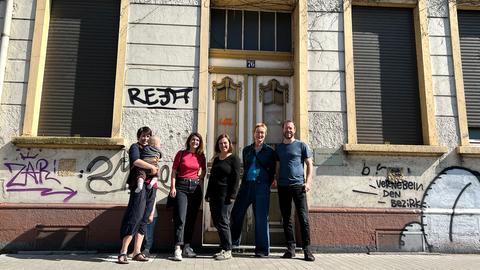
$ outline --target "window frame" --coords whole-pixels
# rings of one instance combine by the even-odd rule
[[[438,145],[434,104],[433,90],[428,29],[427,6],[426,0],[382,0],[373,2],[365,0],[346,0],[344,3],[344,17],[345,79],[347,107],[347,125],[348,141],[344,146],[344,150],[351,154],[392,155],[409,155],[436,156],[441,155],[447,152],[447,147]],[[356,115],[354,73],[353,50],[352,11],[352,6],[358,6],[412,8],[414,13],[414,20],[418,76],[423,144],[424,145],[400,145],[378,144],[359,144],[357,140]]]
[[[297,137],[304,141],[308,141],[308,135],[309,131],[308,122],[308,107],[303,105],[308,103],[308,94],[306,90],[308,89],[308,51],[307,47],[308,43],[308,35],[307,31],[308,25],[308,7],[306,1],[288,0],[276,0],[269,2],[264,2],[257,0],[205,0],[201,6],[200,39],[199,78],[198,110],[197,113],[197,130],[202,136],[206,137],[207,131],[207,92],[209,88],[209,73],[215,73],[215,69],[225,69],[233,70],[230,68],[209,66],[209,59],[214,57],[223,58],[246,59],[273,60],[277,59],[281,61],[291,60],[294,67],[293,81],[294,109],[293,116],[297,129]],[[263,10],[292,11],[292,28],[291,37],[294,45],[292,45],[292,52],[288,53],[275,52],[227,50],[219,49],[209,49],[210,31],[210,8],[229,8],[242,7],[251,3]],[[256,69],[249,69],[249,73],[254,74],[268,72],[268,69]],[[241,68],[242,72],[246,69]],[[285,71],[286,74],[291,71]]]
[[[448,1],[449,9],[449,20],[451,35],[452,56],[454,71],[454,79],[456,91],[456,98],[458,114],[458,120],[460,135],[460,144],[457,148],[457,153],[469,157],[480,157],[480,146],[477,144],[472,144],[469,137],[468,125],[464,85],[463,74],[460,45],[460,37],[458,21],[458,10],[474,10],[480,12],[480,3],[474,3],[467,1]]]
[[[123,85],[125,74],[126,44],[128,20],[128,12],[129,0],[121,0],[120,4],[119,35],[117,48],[117,57],[115,82],[111,136],[105,138],[83,137],[73,137],[37,136],[40,111],[46,55],[50,18],[51,0],[38,0],[36,4],[35,19],[31,53],[27,93],[26,104],[22,135],[19,137],[13,138],[12,142],[20,147],[61,148],[89,148],[88,145],[91,144],[96,148],[103,149],[119,149],[125,146],[124,140],[121,136],[121,118],[123,103]]]

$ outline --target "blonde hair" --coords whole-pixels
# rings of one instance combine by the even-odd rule
[[[154,146],[158,145],[159,147],[161,140],[160,142],[160,138],[157,136],[152,136],[149,138],[148,145]]]
[[[257,123],[255,126],[254,131],[255,134],[256,129],[260,127],[264,128],[265,129],[265,133],[267,133],[268,129],[266,125],[266,124],[263,123],[263,122],[259,122],[261,123]]]

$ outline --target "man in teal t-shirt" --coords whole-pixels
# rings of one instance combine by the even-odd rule
[[[304,258],[307,262],[316,260],[310,249],[310,233],[308,217],[308,210],[306,192],[310,191],[313,170],[312,153],[309,148],[305,143],[294,138],[295,130],[295,126],[292,121],[288,120],[283,123],[283,142],[277,146],[276,150],[279,160],[277,165],[278,173],[276,174],[277,180],[280,209],[282,215],[284,232],[287,243],[287,250],[282,257],[285,258],[291,258],[295,257],[295,244],[296,242],[294,234],[291,209],[293,199],[299,220],[303,244]],[[306,177],[304,175],[304,164],[307,164]]]

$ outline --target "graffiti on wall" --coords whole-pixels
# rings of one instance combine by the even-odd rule
[[[477,244],[480,231],[477,220],[472,214],[479,215],[478,211],[480,208],[480,173],[463,167],[454,166],[442,170],[430,183],[424,193],[422,200],[422,208],[421,223],[427,247],[431,250],[439,246],[445,246],[446,242],[454,250],[459,250],[468,246],[473,246]]]
[[[411,171],[407,168],[389,167],[379,163],[375,166],[368,166],[365,162],[361,172],[361,176],[368,176],[370,181],[368,189],[353,189],[354,193],[371,196],[376,196],[380,199],[378,203],[387,204],[393,208],[401,207],[418,209],[417,221],[408,222],[400,231],[398,241],[398,250],[403,251],[466,251],[478,248],[478,243],[480,232],[478,225],[480,211],[480,173],[464,167],[455,166],[444,169],[430,181],[419,183],[407,178]],[[414,197],[410,198],[403,193],[413,190],[418,198]]]
[[[188,104],[190,99],[190,94],[193,90],[192,88],[174,89],[168,87],[166,88],[146,88],[142,89],[136,88],[129,88],[128,91],[129,101],[131,105],[146,105],[150,109],[177,109],[170,106],[173,105],[179,100],[183,101],[184,104]]]
[[[129,161],[126,151],[123,151],[123,157],[118,160],[116,164],[113,163],[111,159],[105,156],[98,156],[91,160],[84,172],[82,169],[80,177],[83,177],[83,172],[90,173],[87,177],[87,190],[93,194],[102,195],[120,191],[124,191],[127,187],[126,183],[129,169],[130,168]],[[159,168],[158,181],[163,186],[159,187],[169,190],[169,186],[170,170],[169,166],[165,164]],[[112,180],[117,173],[121,173],[124,174],[123,181],[120,187],[114,187]],[[101,189],[98,188],[100,185]]]
[[[389,167],[385,166],[380,163],[373,167],[369,166],[364,162],[361,172],[361,176],[373,176],[374,182],[370,184],[368,190],[363,190],[353,189],[351,192],[374,196],[378,197],[378,204],[389,204],[390,207],[395,208],[420,208],[422,207],[420,199],[416,197],[410,197],[404,194],[407,191],[423,191],[424,187],[423,184],[410,180],[406,180],[405,173],[410,174],[410,168]]]
[[[111,158],[102,155],[94,157],[87,165],[85,169],[77,171],[76,166],[77,159],[53,159],[42,157],[42,149],[35,150],[27,149],[17,149],[18,154],[11,160],[4,158],[4,165],[8,174],[4,186],[5,192],[16,194],[33,193],[37,194],[42,198],[61,198],[64,202],[68,202],[82,191],[77,190],[67,184],[72,178],[69,179],[65,177],[77,177],[81,179],[85,179],[85,189],[84,193],[98,195],[105,195],[117,192],[124,192],[127,188],[126,183],[130,166],[127,152],[123,151],[120,158]],[[170,168],[166,163],[159,167],[159,187],[160,191],[166,194],[169,190]]]
[[[13,193],[39,193],[41,197],[59,196],[63,198],[63,202],[68,202],[73,197],[77,195],[77,191],[63,184],[59,178],[55,176],[57,171],[57,160],[50,161],[44,158],[39,157],[39,153],[34,154],[27,150],[27,152],[22,152],[18,149],[20,160],[8,161],[4,162],[4,165],[8,170],[9,175],[5,185],[5,191]]]
[[[87,190],[93,194],[107,194],[113,192],[125,190],[125,184],[126,178],[120,188],[109,189],[113,186],[112,179],[119,170],[123,173],[127,172],[129,169],[128,158],[125,151],[123,151],[123,157],[118,160],[115,166],[114,166],[112,161],[108,157],[104,156],[98,156],[93,159],[87,166],[85,172],[87,173],[91,173],[87,178]],[[94,187],[93,183],[97,183],[95,182],[99,182],[106,185],[106,189],[98,190]],[[97,172],[92,169],[97,168],[104,164],[107,167]],[[83,169],[78,176],[83,177]]]

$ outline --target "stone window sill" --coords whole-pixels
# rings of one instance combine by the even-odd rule
[[[461,146],[457,147],[457,153],[465,157],[480,157],[480,146]]]
[[[25,148],[49,148],[56,149],[54,148],[75,149],[90,149],[113,150],[117,150],[125,148],[125,139],[120,137],[116,138],[85,137],[50,137],[38,136],[36,137],[24,136],[12,138],[12,143],[18,147]]]
[[[344,144],[344,150],[350,154],[376,155],[403,156],[440,156],[448,152],[448,148],[444,146],[417,145],[408,145],[368,144]]]

